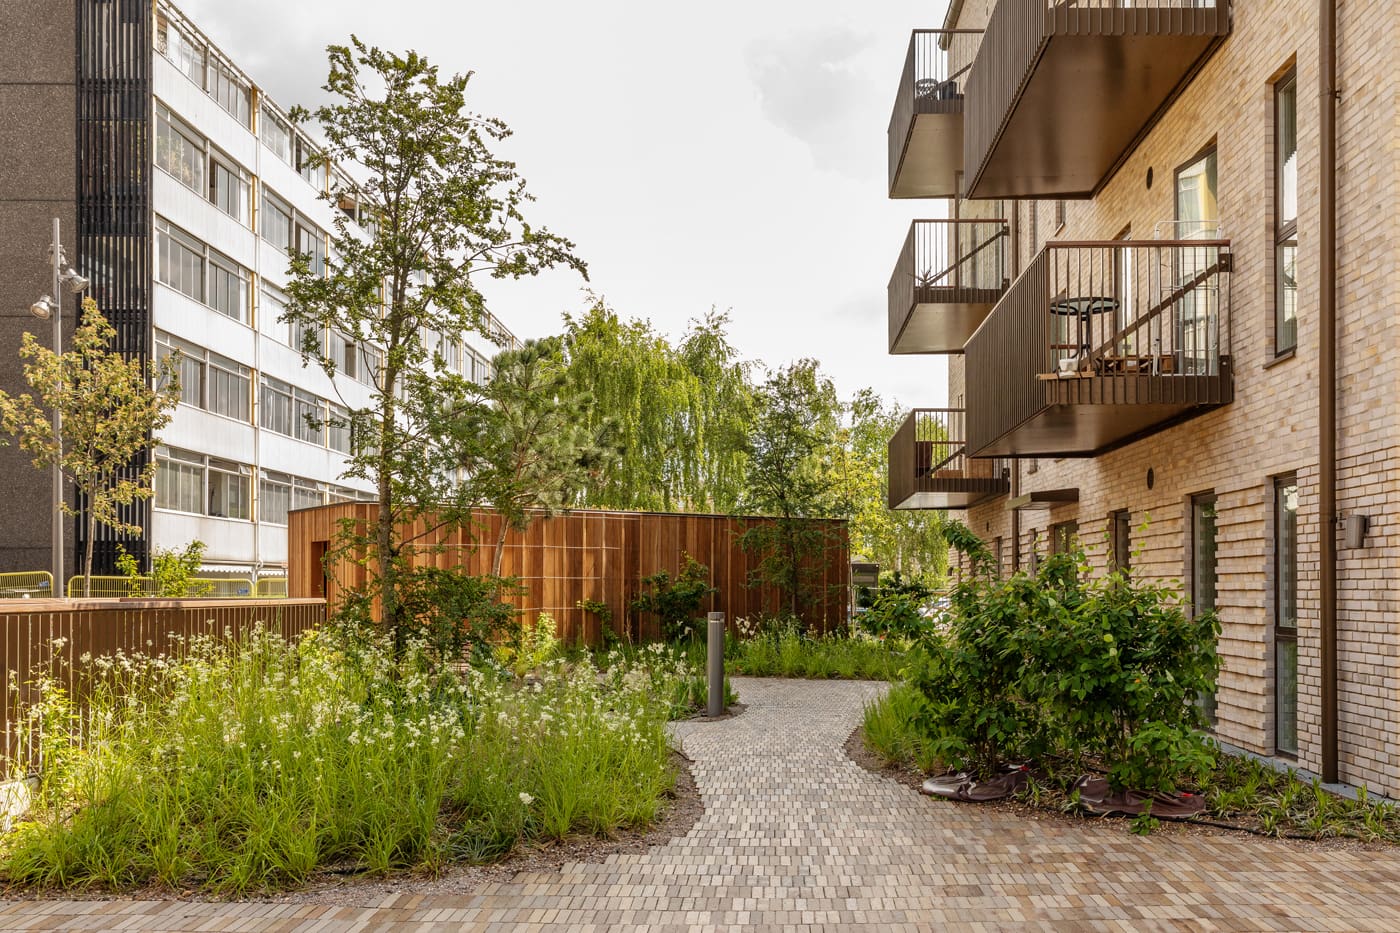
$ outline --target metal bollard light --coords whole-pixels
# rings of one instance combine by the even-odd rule
[[[707,715],[711,717],[721,716],[724,711],[724,666],[725,612],[709,612],[708,616],[707,635],[707,674],[708,690]]]

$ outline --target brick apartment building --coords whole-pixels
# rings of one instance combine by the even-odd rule
[[[916,411],[891,441],[891,508],[953,508],[990,544],[1006,570],[1031,567],[1039,556],[1079,539],[1097,569],[1126,563],[1136,575],[1178,581],[1192,605],[1220,613],[1222,670],[1213,704],[1217,735],[1225,742],[1391,796],[1400,795],[1400,470],[1400,409],[1391,400],[1400,372],[1400,318],[1388,306],[1400,283],[1400,120],[1400,6],[1378,0],[1275,0],[952,0],[943,29],[914,33],[890,127],[890,197],[935,199],[911,228],[889,285],[891,353],[949,353],[948,409]]]

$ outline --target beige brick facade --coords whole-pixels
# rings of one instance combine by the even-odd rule
[[[1174,171],[1212,144],[1217,149],[1220,220],[1234,257],[1229,323],[1235,402],[1092,459],[1015,460],[1021,492],[1077,486],[1079,502],[1047,512],[1022,512],[1020,553],[1024,562],[1037,536],[1043,554],[1048,525],[1073,520],[1097,567],[1105,566],[1108,515],[1115,510],[1130,510],[1135,573],[1188,584],[1190,496],[1209,491],[1217,496],[1222,669],[1218,698],[1218,734],[1226,741],[1266,755],[1274,754],[1273,611],[1273,478],[1295,472],[1299,483],[1299,764],[1313,771],[1320,767],[1318,629],[1318,347],[1319,101],[1317,4],[1311,0],[1235,1],[1233,32],[1094,199],[1067,203],[1063,228],[1056,230],[1052,202],[1009,202],[1005,211],[1017,218],[1021,267],[1047,239],[1110,239],[1129,229],[1134,239],[1152,239],[1158,222],[1174,217]],[[1400,280],[1400,6],[1383,0],[1355,0],[1340,5],[1338,148],[1338,513],[1369,515],[1370,529],[1364,548],[1345,549],[1338,531],[1339,727],[1341,780],[1400,797],[1400,408],[1393,399],[1400,374],[1400,317],[1391,308]],[[1294,357],[1274,362],[1273,82],[1295,63],[1298,75],[1298,341]],[[965,512],[967,523],[989,542],[1001,537],[1010,564],[1011,515],[1000,498]],[[966,0],[954,27],[983,26],[995,0]],[[951,358],[949,404],[963,402],[963,357]]]

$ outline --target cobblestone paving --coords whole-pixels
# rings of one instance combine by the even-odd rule
[[[522,929],[718,929],[753,925],[782,930],[1050,929],[1400,930],[1400,853],[1305,849],[1242,836],[1130,837],[1122,825],[1024,821],[974,807],[931,800],[861,769],[847,760],[841,746],[879,684],[738,680],[748,711],[729,721],[683,724],[678,728],[707,808],[690,834],[644,853],[612,856],[605,864],[570,864],[562,872],[523,874],[469,896],[392,896],[378,903],[340,906],[246,903],[48,901],[0,904],[0,929],[279,931]]]

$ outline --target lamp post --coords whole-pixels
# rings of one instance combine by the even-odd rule
[[[88,289],[90,282],[66,264],[62,249],[60,218],[53,218],[53,235],[49,253],[52,270],[52,290],[29,307],[36,318],[52,321],[52,349],[56,356],[62,356],[62,290],[65,285],[75,296]],[[51,472],[53,519],[51,541],[51,561],[53,580],[53,596],[60,597],[66,594],[64,574],[63,491],[61,458],[62,454],[62,419],[60,407],[55,404],[52,416],[53,433],[56,450]]]

